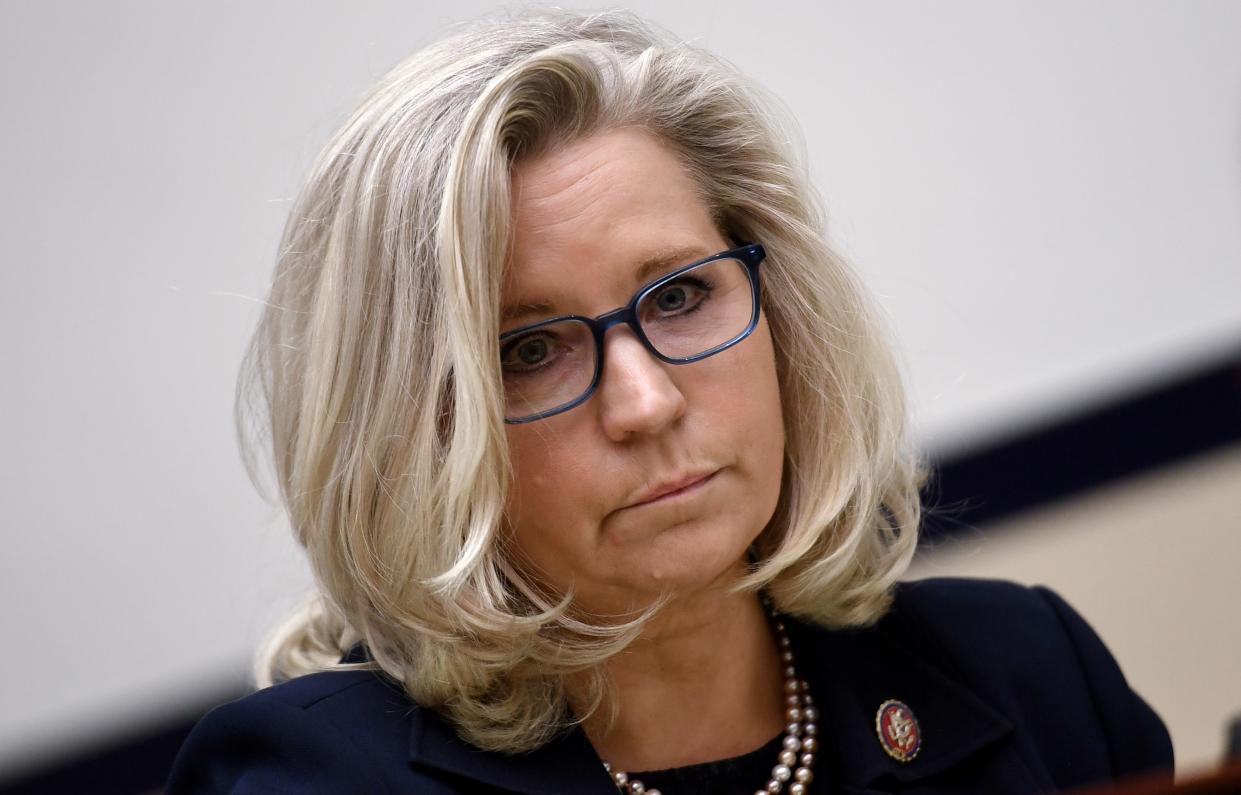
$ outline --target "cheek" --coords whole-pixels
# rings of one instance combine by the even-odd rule
[[[783,416],[773,343],[764,317],[750,337],[731,350],[703,362],[712,366],[711,378],[702,380],[694,399],[712,407],[712,423],[718,431],[742,442],[748,447],[783,450],[784,433]]]
[[[508,525],[519,545],[531,556],[538,557],[538,549],[546,547],[563,546],[565,539],[553,537],[557,533],[567,535],[591,517],[594,507],[590,501],[589,480],[581,465],[582,455],[570,445],[558,444],[548,437],[546,429],[535,429],[533,425],[508,431],[509,452],[513,463],[513,477],[506,510]]]
[[[721,433],[729,432],[735,440],[740,462],[756,491],[755,497],[766,501],[778,494],[782,474],[785,444],[785,427],[773,343],[764,318],[751,337],[736,348],[742,355],[721,370],[721,377],[727,379],[727,388],[722,384],[714,391],[718,409],[716,413]]]
[[[554,456],[545,444],[523,431],[510,431],[508,441],[513,473],[508,499],[508,511],[515,530],[522,531],[527,516],[538,512],[540,502],[549,492],[552,480],[551,473],[554,469]]]

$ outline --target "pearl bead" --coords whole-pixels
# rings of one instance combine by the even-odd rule
[[[795,722],[788,723],[785,728],[785,734],[795,736],[802,734],[802,724]]]
[[[795,752],[801,749],[802,745],[802,741],[795,736],[788,735],[784,737],[783,744],[784,749]]]
[[[797,756],[795,752],[786,749],[780,752],[779,757],[780,763],[790,767],[794,766],[797,761]]]
[[[799,782],[806,784],[810,783],[813,779],[813,775],[810,769],[806,767],[798,767],[794,774],[795,779]]]
[[[799,706],[802,701],[801,697],[797,694],[790,694],[786,696],[786,704],[789,706]]]
[[[789,679],[796,677],[796,669],[791,665],[789,665],[784,668],[784,678]]]
[[[807,791],[806,786],[799,782],[795,782],[790,785],[789,795],[806,795]]]
[[[810,767],[814,764],[815,757],[813,753],[803,753],[800,758],[801,766],[806,767]]]
[[[802,726],[806,735],[817,735],[817,724],[813,723],[806,723]]]
[[[792,771],[787,765],[779,764],[772,769],[772,779],[782,783],[788,781],[792,775]]]
[[[781,658],[782,662],[787,663],[792,663],[794,658],[791,651],[786,650],[781,652]]]
[[[791,722],[799,722],[802,718],[803,714],[801,709],[797,707],[791,707],[786,710],[786,719]]]
[[[775,794],[780,793],[783,787],[782,782],[773,779],[768,781],[765,792]]]
[[[657,789],[647,790],[646,795],[662,795],[661,791]]]
[[[631,795],[644,795],[647,791],[644,784],[640,781],[635,780],[630,782],[628,788]]]
[[[626,773],[622,771],[619,771],[613,774],[613,779],[618,786],[625,786],[628,782],[628,777]]]
[[[818,719],[818,710],[812,706],[807,706],[804,710],[804,716],[806,720],[812,722]]]
[[[790,679],[785,682],[785,692],[792,694],[796,694],[799,690],[799,682],[795,679]]]
[[[801,744],[801,749],[807,752],[816,752],[818,749],[817,739],[811,735],[802,739]]]

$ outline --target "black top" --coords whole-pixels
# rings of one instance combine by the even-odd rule
[[[663,770],[632,773],[631,778],[640,780],[648,789],[659,789],[662,795],[682,795],[686,793],[711,793],[715,795],[750,795],[764,788],[771,775],[772,769],[779,763],[778,756],[782,749],[784,736],[783,732],[760,748],[740,756],[710,762]],[[821,783],[828,778],[821,767],[825,761],[822,755],[817,755],[811,771],[816,775],[806,790],[811,795],[825,795],[829,790]],[[787,783],[784,792],[789,792]]]

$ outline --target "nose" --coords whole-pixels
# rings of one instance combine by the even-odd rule
[[[605,432],[613,441],[622,442],[636,434],[650,434],[659,432],[684,414],[687,403],[684,395],[670,376],[669,368],[674,367],[659,360],[648,351],[630,328],[622,324],[609,330],[604,342],[605,352],[603,370],[596,397],[599,401],[601,419]]]

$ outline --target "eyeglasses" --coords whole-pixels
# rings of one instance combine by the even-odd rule
[[[653,356],[670,364],[689,364],[726,350],[749,336],[758,324],[760,308],[759,266],[766,254],[761,244],[747,244],[684,266],[640,288],[626,306],[593,318],[571,315],[558,316],[503,333],[499,336],[506,423],[517,424],[543,419],[568,410],[586,401],[595,391],[603,370],[605,334],[613,326],[626,323]]]

